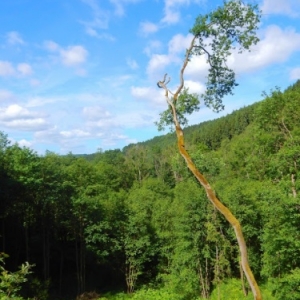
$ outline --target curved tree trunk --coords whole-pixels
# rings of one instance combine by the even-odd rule
[[[195,44],[196,36],[194,36],[189,47],[186,52],[185,60],[180,71],[180,84],[175,93],[171,93],[168,88],[167,85],[171,79],[167,79],[167,74],[165,74],[163,81],[158,81],[157,86],[165,90],[165,98],[170,107],[173,117],[178,143],[179,152],[186,162],[187,166],[205,190],[209,200],[213,205],[226,219],[230,223],[234,230],[237,240],[241,257],[241,263],[242,267],[252,291],[255,300],[262,300],[261,292],[249,265],[248,258],[247,249],[241,226],[238,220],[226,206],[218,199],[210,185],[202,173],[197,168],[185,148],[184,136],[183,131],[178,120],[176,108],[176,104],[178,97],[184,86],[184,72]],[[169,98],[169,92],[173,96]]]
[[[249,284],[253,293],[255,300],[261,300],[262,298],[260,290],[253,274],[249,265],[248,258],[247,249],[241,226],[239,222],[235,216],[231,212],[216,196],[213,190],[203,174],[200,173],[193,162],[190,156],[187,152],[185,148],[183,132],[181,128],[177,123],[176,131],[178,142],[178,146],[180,153],[185,160],[188,167],[193,174],[206,191],[207,196],[209,200],[220,213],[224,216],[234,229],[236,237],[238,242],[241,258],[241,264],[244,272],[247,278]]]

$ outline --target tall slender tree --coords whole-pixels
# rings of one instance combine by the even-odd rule
[[[254,299],[258,300],[262,299],[261,293],[255,278],[249,265],[248,258],[247,249],[241,226],[239,221],[225,205],[218,199],[209,183],[202,173],[196,167],[185,147],[184,135],[181,127],[187,123],[186,115],[192,113],[200,108],[200,101],[198,95],[194,94],[190,94],[184,83],[184,73],[188,64],[195,55],[205,55],[209,67],[205,92],[202,96],[205,104],[217,112],[221,111],[224,107],[222,100],[225,95],[232,94],[236,83],[234,71],[228,67],[226,63],[233,50],[238,49],[239,53],[245,50],[249,50],[252,45],[257,43],[259,39],[256,35],[260,18],[260,12],[256,5],[246,4],[239,0],[224,2],[223,6],[206,15],[201,15],[197,18],[193,28],[190,30],[193,36],[191,43],[186,53],[180,73],[180,82],[179,86],[175,92],[171,92],[167,85],[170,81],[166,73],[163,79],[157,83],[158,87],[164,89],[168,108],[165,112],[161,113],[161,119],[157,124],[159,129],[163,129],[165,125],[174,124],[177,136],[179,152],[185,160],[188,167],[205,190],[208,198],[215,207],[228,221],[232,226],[235,232],[239,247],[242,267],[253,293]]]

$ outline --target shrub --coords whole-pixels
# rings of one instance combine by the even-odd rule
[[[21,265],[20,270],[19,270],[15,272],[11,272],[7,271],[4,267],[5,262],[4,261],[8,256],[8,255],[4,253],[0,253],[0,299],[3,300],[13,299],[16,300],[21,300],[23,299],[19,294],[22,284],[23,283],[27,281],[27,277],[31,272],[30,270],[33,265],[31,265],[27,262]]]

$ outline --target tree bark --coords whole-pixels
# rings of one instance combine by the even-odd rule
[[[242,287],[243,292],[245,296],[245,298],[248,294],[248,290],[245,285],[244,279],[244,275],[241,263],[239,260],[240,271],[240,275]]]

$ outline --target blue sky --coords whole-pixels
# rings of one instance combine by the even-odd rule
[[[166,103],[162,92],[155,84],[167,72],[172,77],[171,86],[175,89],[178,82],[178,75],[186,49],[191,39],[189,32],[197,15],[207,13],[220,5],[223,1],[186,0],[1,0],[0,8],[0,130],[7,134],[11,141],[33,149],[43,155],[47,149],[60,154],[71,153],[94,153],[100,148],[104,150],[122,148],[130,143],[147,140],[159,134],[154,124],[160,112],[166,109]],[[262,91],[269,91],[276,86],[284,89],[300,78],[300,0],[249,0],[259,5],[264,13],[258,34],[261,40],[251,52],[240,55],[233,53],[228,62],[236,72],[239,85],[233,95],[224,100],[226,110],[218,115],[203,107],[189,119],[191,125],[227,114],[236,109],[260,100]],[[192,92],[203,93],[207,67],[203,57],[192,59],[186,71],[186,84]]]

